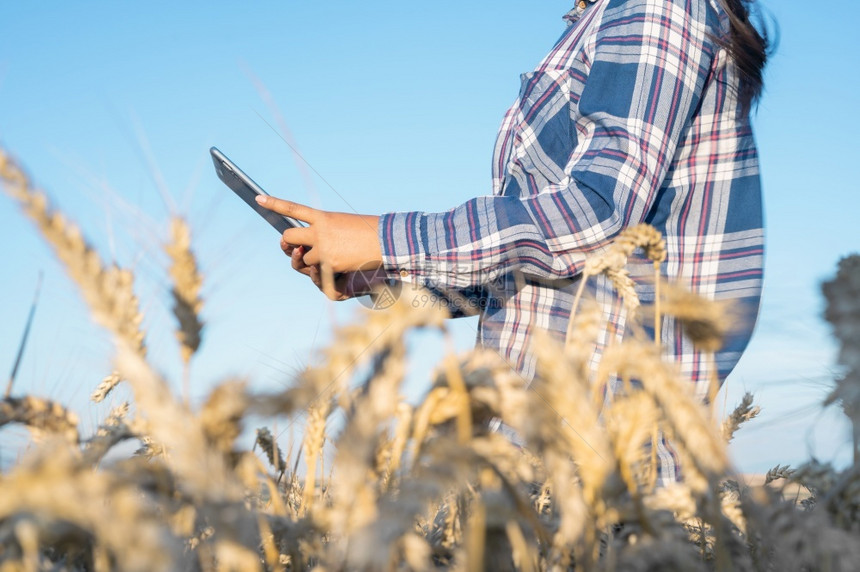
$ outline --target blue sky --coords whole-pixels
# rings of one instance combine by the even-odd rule
[[[136,269],[152,359],[178,384],[179,357],[173,340],[164,257],[160,252],[171,210],[190,217],[205,278],[205,339],[192,374],[196,397],[228,375],[248,376],[256,387],[277,387],[329,338],[332,323],[345,321],[357,304],[328,305],[310,284],[290,271],[274,232],[228,194],[212,172],[207,149],[216,144],[272,193],[332,209],[376,213],[399,210],[443,210],[490,191],[489,168],[493,142],[502,114],[516,96],[519,74],[532,68],[563,30],[562,15],[571,7],[566,1],[367,2],[288,0],[242,6],[225,2],[146,3],[62,2],[0,3],[0,144],[15,154],[67,215],[79,222],[105,258]],[[777,463],[799,463],[813,454],[824,460],[847,460],[847,430],[837,409],[820,410],[833,369],[833,345],[821,316],[820,281],[831,275],[840,256],[860,250],[857,143],[860,6],[841,0],[822,11],[796,0],[764,3],[780,24],[780,45],[767,71],[765,94],[755,119],[766,198],[768,245],[765,300],[755,340],[727,384],[729,409],[745,389],[755,391],[765,413],[737,436],[732,453],[743,471],[763,471]],[[7,198],[0,196],[0,269],[0,373],[11,367],[39,270],[46,272],[43,296],[16,389],[70,403],[90,428],[110,406],[88,406],[86,397],[110,367],[111,341],[90,321],[80,297],[35,232]],[[412,340],[414,370],[425,371],[444,351],[437,335],[418,335]],[[281,117],[306,160],[322,175],[308,182],[279,132]],[[471,347],[476,322],[469,320],[449,324],[460,349]],[[415,373],[408,383],[413,396],[424,390],[427,378]],[[0,432],[0,447],[16,438],[14,430]]]

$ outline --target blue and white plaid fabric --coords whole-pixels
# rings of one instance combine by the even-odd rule
[[[496,350],[528,380],[534,378],[535,363],[528,350],[532,331],[540,327],[563,338],[586,255],[600,253],[621,230],[643,221],[664,233],[668,254],[661,271],[666,278],[709,298],[737,301],[746,319],[712,362],[694,348],[677,322],[667,316],[661,329],[664,352],[705,399],[713,366],[722,381],[736,364],[751,335],[761,296],[763,257],[763,214],[757,153],[748,116],[740,111],[736,93],[739,72],[716,39],[728,29],[727,17],[717,1],[704,0],[598,0],[568,14],[569,27],[536,69],[523,75],[519,96],[503,119],[493,157],[493,196],[478,196],[445,213],[390,213],[381,217],[379,228],[384,266],[392,275],[433,289],[481,312],[478,344]],[[603,310],[608,324],[595,349],[595,364],[608,344],[620,342],[627,332],[622,301],[604,276],[589,279],[591,293]],[[680,468],[670,443],[659,446],[659,483],[681,480]],[[644,304],[653,301],[653,288],[643,280],[636,287]]]

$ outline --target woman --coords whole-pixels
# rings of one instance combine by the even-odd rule
[[[393,278],[422,285],[481,308],[479,344],[495,349],[529,380],[534,374],[534,364],[527,350],[533,327],[564,336],[585,258],[607,246],[620,231],[643,221],[652,224],[664,235],[668,256],[661,269],[663,276],[709,298],[734,300],[747,313],[743,331],[735,333],[712,362],[696,351],[677,323],[667,318],[661,330],[666,358],[676,361],[704,399],[714,366],[720,381],[731,371],[748,341],[760,300],[763,258],[763,218],[757,154],[749,122],[749,109],[760,91],[767,42],[751,24],[742,0],[582,0],[566,17],[570,26],[534,71],[523,75],[519,98],[503,119],[493,159],[493,196],[477,197],[445,213],[389,213],[379,217],[327,212],[271,198],[263,206],[309,223],[308,228],[286,230],[281,245],[295,266],[335,300],[350,296],[344,280],[324,280],[322,268],[338,274],[380,268]],[[621,341],[625,332],[625,316],[619,296],[604,277],[596,279],[592,291],[609,322],[595,349],[598,356],[610,341]],[[680,479],[678,464],[669,445],[659,446],[658,480],[664,484]],[[638,287],[644,302],[654,294],[643,284]]]

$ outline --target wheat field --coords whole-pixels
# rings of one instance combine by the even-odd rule
[[[77,226],[57,211],[10,154],[0,148],[0,176],[5,194],[30,219],[64,266],[97,323],[113,336],[116,366],[92,392],[91,400],[100,403],[119,383],[129,386],[134,400],[114,408],[93,434],[82,434],[77,413],[40,396],[13,394],[11,381],[0,406],[0,427],[17,422],[29,428],[34,442],[25,456],[0,474],[0,571],[315,570],[844,570],[860,570],[860,333],[860,256],[846,257],[824,289],[828,319],[841,345],[839,360],[845,374],[835,381],[828,401],[840,402],[854,429],[855,465],[840,470],[812,461],[798,467],[776,466],[755,484],[747,484],[733,468],[726,448],[735,433],[760,412],[749,393],[724,420],[692,394],[691,385],[663,360],[654,341],[638,334],[605,352],[596,375],[589,359],[603,317],[580,291],[564,344],[544,334],[533,347],[539,372],[529,387],[496,353],[478,350],[446,357],[428,377],[429,388],[417,406],[409,405],[403,393],[407,332],[423,327],[446,337],[444,310],[411,303],[406,295],[387,311],[366,311],[334,333],[334,341],[282,391],[262,393],[243,380],[228,380],[213,388],[200,408],[188,405],[187,370],[197,354],[203,330],[200,274],[187,221],[176,217],[166,240],[177,347],[185,367],[185,396],[176,394],[148,360],[142,312],[131,271],[105,264]],[[624,266],[635,251],[658,265],[666,255],[660,234],[645,225],[625,230],[605,253],[587,260],[584,276],[607,275],[623,296],[630,316],[673,316],[684,324],[702,351],[716,352],[732,318],[725,307],[665,283],[653,308],[642,308]],[[648,446],[660,433],[670,438],[684,466],[683,484],[656,486],[656,464]],[[302,441],[284,451],[273,425],[307,416]],[[604,404],[602,384],[609,375],[639,380]],[[522,445],[489,428],[500,421],[518,435]],[[112,454],[124,442],[138,443],[134,454]],[[336,413],[346,419],[336,432],[329,422]],[[247,423],[263,418],[271,422],[255,429]],[[325,467],[327,445],[334,453]],[[256,440],[242,438],[256,429]]]

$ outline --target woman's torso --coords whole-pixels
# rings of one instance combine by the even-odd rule
[[[732,89],[737,83],[737,72],[723,49],[718,51],[703,82],[700,104],[685,125],[663,180],[647,191],[654,193],[648,211],[633,216],[656,227],[666,239],[667,259],[662,266],[662,276],[708,298],[732,300],[739,305],[740,325],[716,356],[715,364],[721,380],[732,370],[748,341],[759,305],[763,262],[763,218],[757,154],[747,115],[740,114]],[[582,124],[578,103],[589,74],[588,49],[598,31],[621,18],[627,18],[643,0],[598,0],[581,13],[534,71],[523,75],[520,96],[505,116],[500,129],[493,158],[493,187],[496,195],[523,196],[548,191],[564,185],[573,165],[579,160],[577,142],[589,125]],[[498,350],[527,380],[534,376],[534,363],[527,349],[534,328],[545,329],[563,338],[580,277],[561,280],[539,280],[510,273],[490,283],[480,325],[479,344]],[[666,356],[677,363],[703,397],[713,364],[696,351],[672,318],[664,318],[662,338]],[[621,300],[606,276],[590,277],[588,290],[601,309],[608,324],[595,347],[594,364],[608,344],[622,340],[628,327]],[[717,36],[725,18],[715,2],[695,1],[696,16]],[[637,282],[637,292],[643,305],[653,301],[653,287],[644,280]],[[606,248],[607,241],[591,252],[569,252],[572,261]],[[631,274],[636,275],[641,266],[631,259]]]

